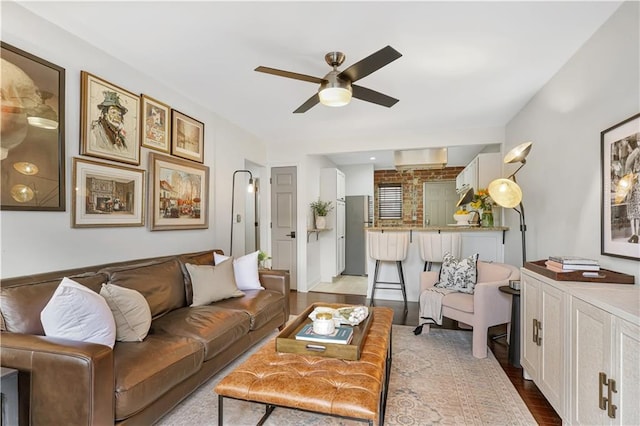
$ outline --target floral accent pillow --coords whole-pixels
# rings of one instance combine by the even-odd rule
[[[442,288],[446,288],[464,293],[473,294],[477,279],[477,263],[479,255],[478,253],[463,259],[459,260],[449,253],[445,253],[440,271],[438,283],[435,284],[435,287]]]

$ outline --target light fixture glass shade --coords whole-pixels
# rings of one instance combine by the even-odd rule
[[[526,142],[517,146],[512,149],[505,155],[504,159],[504,163],[509,163],[524,162],[527,156],[530,151],[532,146],[532,142]]]
[[[513,208],[519,205],[522,200],[522,191],[518,184],[510,179],[500,178],[491,182],[488,187],[488,191],[490,196],[500,207]]]
[[[254,191],[254,182],[252,177],[251,179],[250,177],[249,182],[247,189],[248,193],[253,193]]]
[[[36,175],[39,171],[38,167],[34,164],[29,162],[17,162],[13,164],[13,168],[20,173],[29,176]]]
[[[25,185],[21,184],[16,184],[11,189],[11,195],[14,200],[22,203],[31,201],[34,197],[35,193],[31,188]]]
[[[350,103],[352,95],[351,90],[345,88],[339,87],[328,87],[321,90],[319,93],[320,102],[326,106],[337,107],[344,106]]]

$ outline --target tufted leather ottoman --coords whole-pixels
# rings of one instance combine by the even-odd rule
[[[326,357],[277,352],[275,348],[275,338],[271,340],[230,374],[220,381],[214,390],[219,396],[218,424],[223,425],[223,401],[225,397],[266,404],[266,413],[258,424],[263,423],[276,406],[315,412],[334,416],[367,421],[371,426],[375,423],[383,425],[391,360],[391,335],[393,312],[390,308],[375,307],[370,309],[373,315],[371,326],[365,340],[360,359],[356,361],[350,361]]]

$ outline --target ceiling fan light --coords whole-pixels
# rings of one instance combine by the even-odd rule
[[[319,93],[320,102],[325,106],[338,107],[344,106],[350,103],[351,98],[352,94],[351,90],[346,88],[340,87],[329,87],[322,89]]]

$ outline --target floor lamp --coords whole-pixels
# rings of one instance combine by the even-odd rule
[[[235,188],[235,182],[236,174],[241,173],[249,173],[249,184],[247,188],[248,192],[254,192],[254,182],[252,173],[248,170],[237,170],[233,172],[232,181],[232,188],[231,211],[231,222],[230,247],[229,256],[233,256],[232,247],[233,249],[233,240],[234,218],[234,210]]]
[[[526,158],[532,147],[532,142],[526,142],[515,147],[504,157],[504,163],[515,163],[520,162],[521,164],[519,168],[507,178],[500,178],[493,181],[489,184],[488,191],[491,198],[501,207],[512,208],[519,214],[520,225],[520,229],[522,237],[522,266],[524,266],[526,261],[526,226],[524,208],[522,201],[523,194],[521,188],[516,182],[515,175],[526,163]]]

